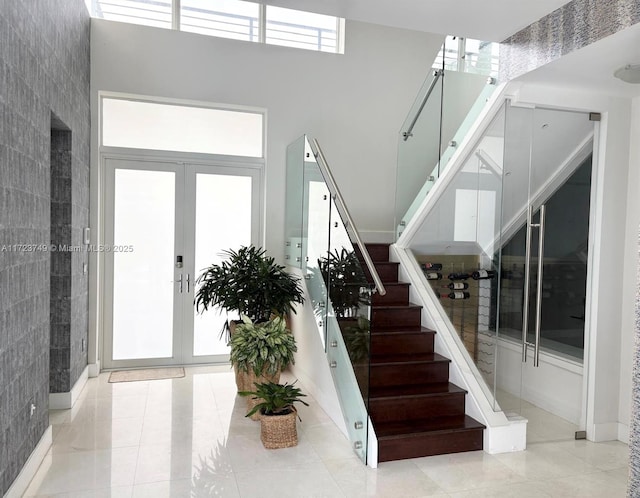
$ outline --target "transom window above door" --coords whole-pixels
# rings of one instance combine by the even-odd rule
[[[101,145],[109,147],[119,147],[168,151],[203,153],[261,158],[264,157],[264,113],[254,111],[190,106],[120,98],[102,97],[102,128]]]

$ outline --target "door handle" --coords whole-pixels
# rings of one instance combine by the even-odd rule
[[[178,280],[174,281],[174,283],[178,283],[179,285],[179,292],[182,293],[183,291],[183,276],[181,273]]]
[[[190,274],[187,274],[186,279],[187,293],[191,292],[190,291]]]
[[[535,341],[534,358],[534,367],[539,367],[540,344],[541,326],[542,295],[544,252],[545,222],[546,207],[544,204],[540,206],[540,218],[538,244],[539,245],[538,254],[538,273],[537,288],[536,311]]]
[[[523,307],[522,340],[522,361],[527,362],[527,353],[528,343],[527,339],[528,331],[528,313],[530,293],[529,289],[530,285],[530,264],[531,248],[532,210],[530,204],[527,210],[526,229],[525,257],[524,261],[525,265]]]

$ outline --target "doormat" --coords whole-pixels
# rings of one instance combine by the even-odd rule
[[[179,367],[175,368],[167,368],[147,369],[129,370],[115,371],[110,374],[109,383],[130,382],[140,381],[157,380],[176,378],[181,378],[185,376],[184,368]]]

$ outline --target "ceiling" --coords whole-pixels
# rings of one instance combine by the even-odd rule
[[[549,13],[566,4],[569,0],[538,0],[532,1],[516,0],[419,0],[254,0],[273,5],[343,17],[348,19],[439,34],[462,36],[487,41],[501,41]]]
[[[629,64],[640,64],[640,23],[569,54],[559,59],[517,78],[517,81],[540,84],[552,83],[556,85],[568,86],[578,89],[593,90],[622,97],[633,97],[640,96],[640,85],[626,83],[613,77],[614,70]]]

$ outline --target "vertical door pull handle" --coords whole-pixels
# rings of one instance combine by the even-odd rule
[[[532,210],[530,204],[527,210],[526,231],[525,262],[524,289],[523,304],[522,343],[522,361],[527,362],[528,330],[528,319],[530,276],[531,237],[531,232]]]
[[[186,277],[187,293],[191,292],[190,291],[190,274],[187,274]]]
[[[540,206],[540,215],[538,249],[538,266],[537,289],[536,312],[535,340],[534,359],[534,367],[539,367],[541,328],[542,296],[544,260],[544,249],[545,227],[545,217],[546,207],[544,204]]]

